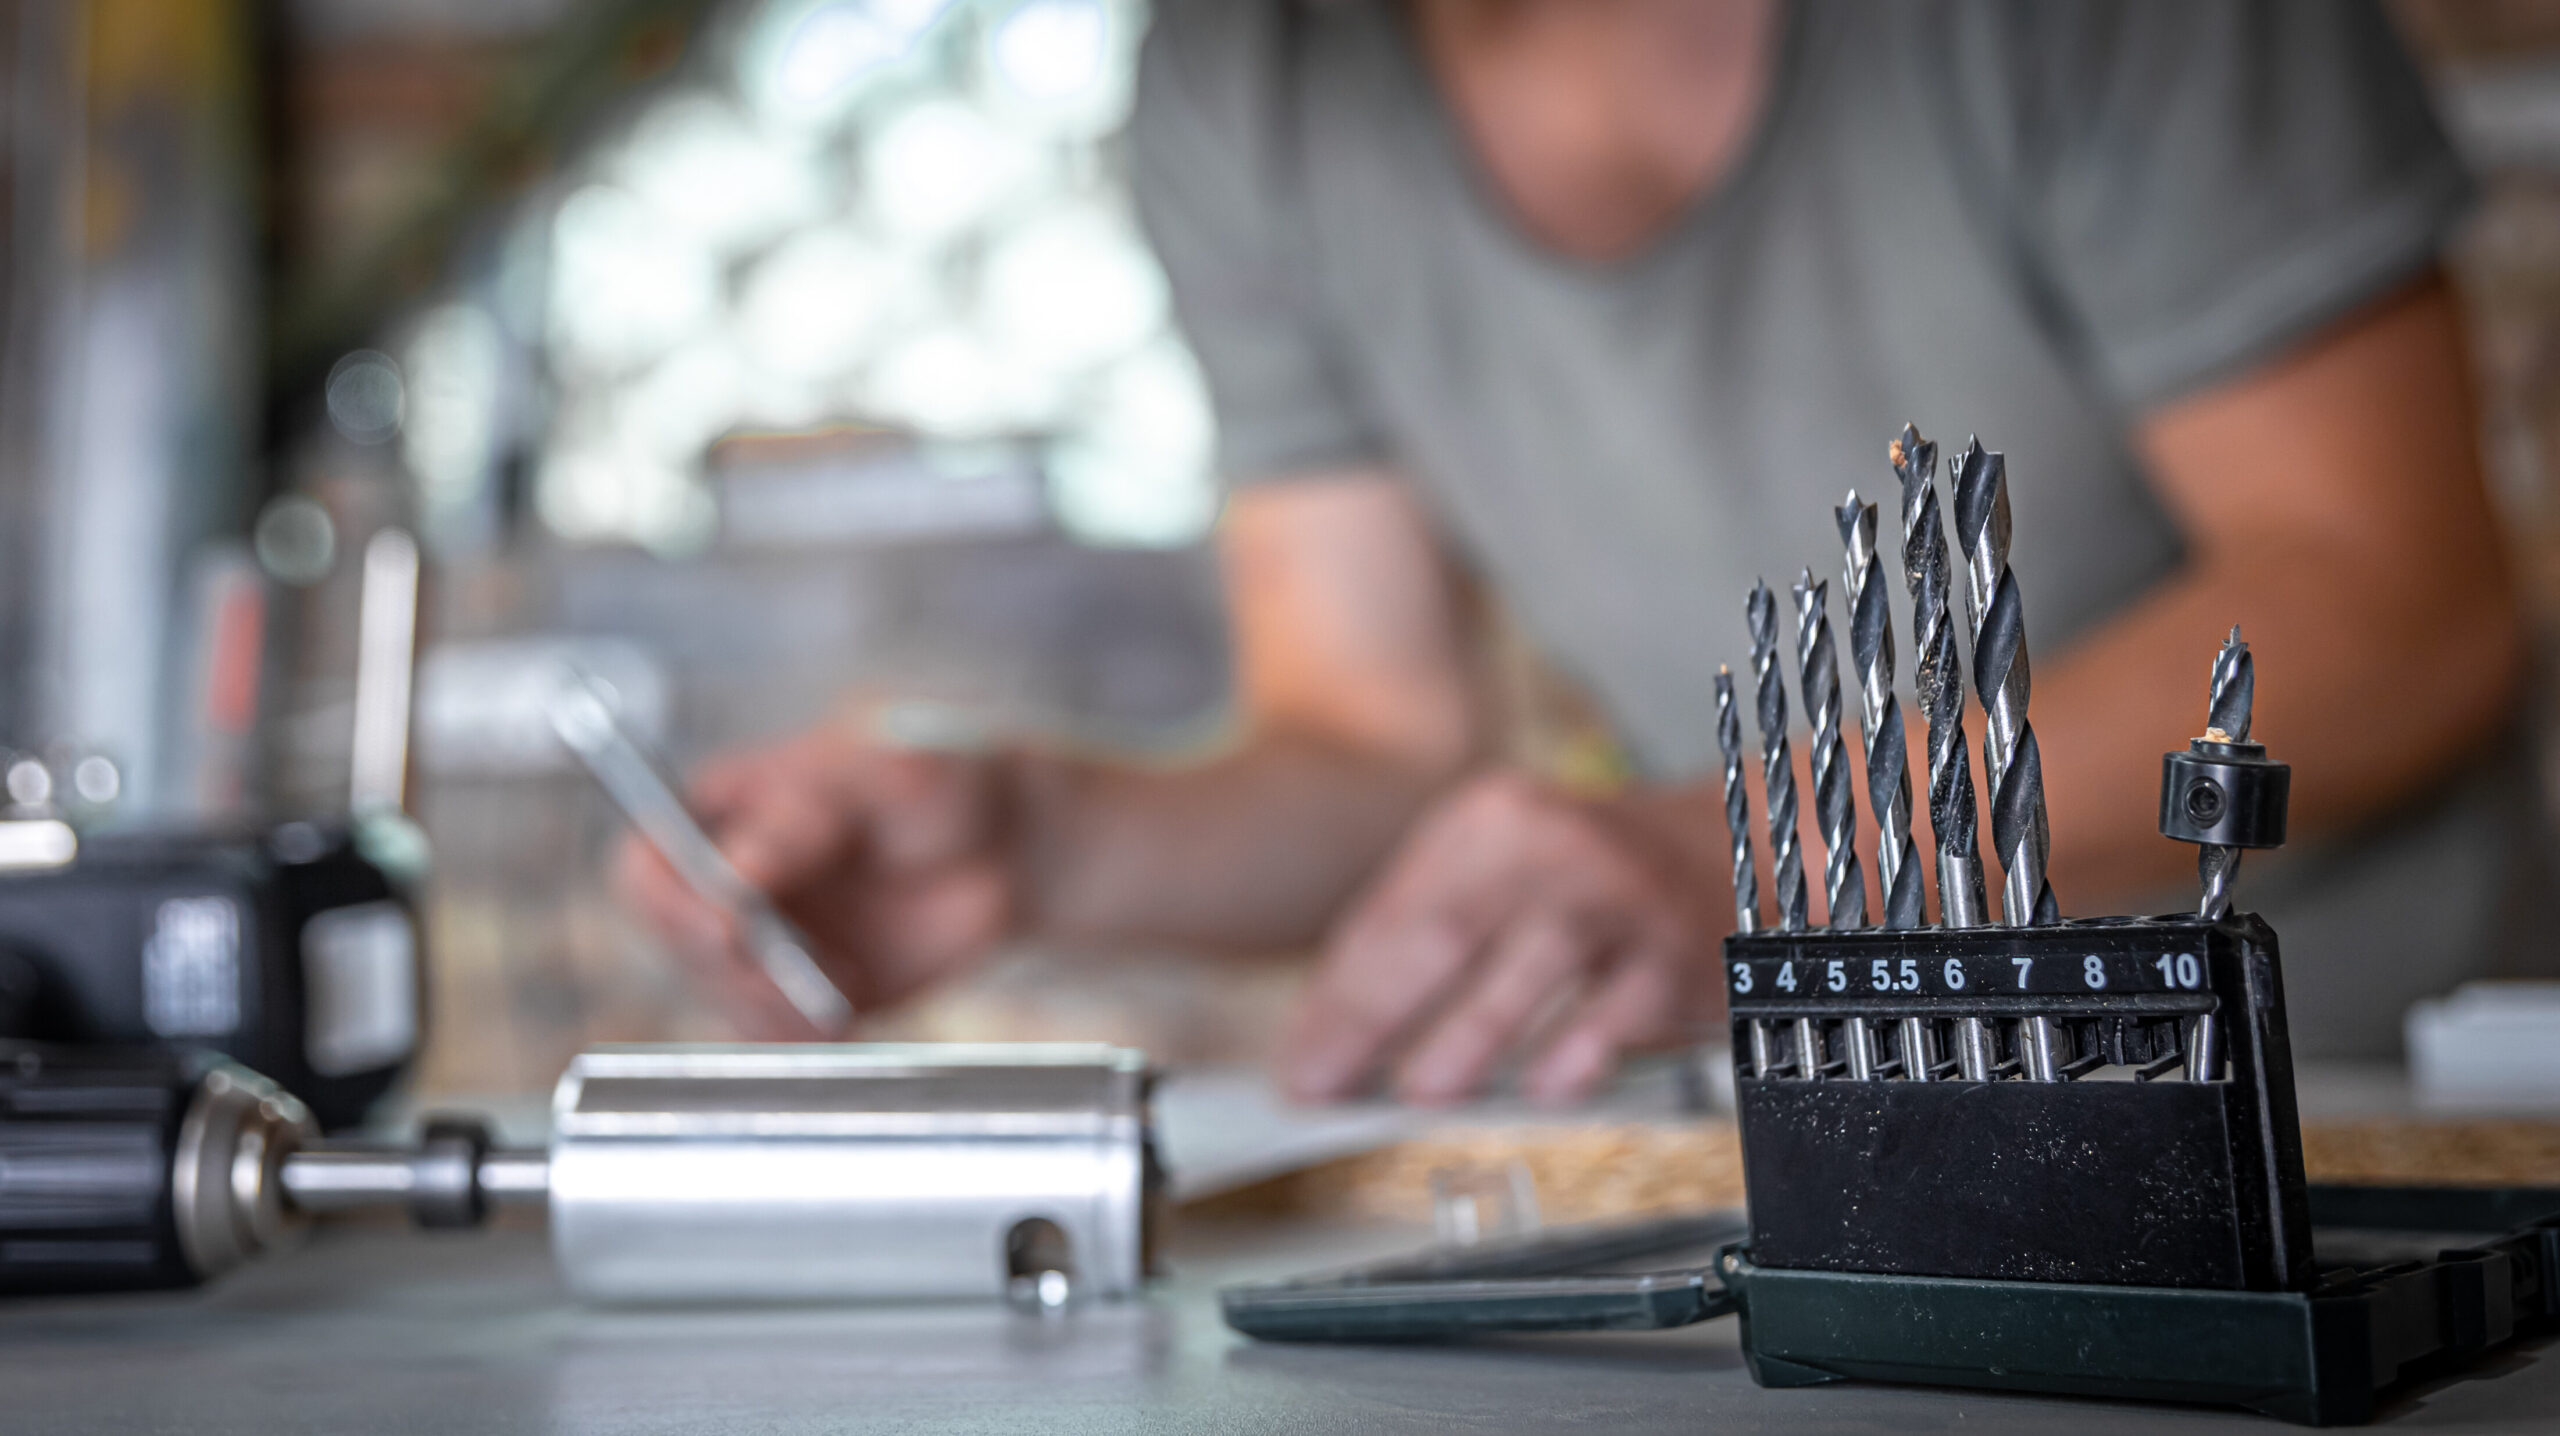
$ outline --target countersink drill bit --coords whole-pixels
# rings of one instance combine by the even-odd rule
[[[1763,745],[1763,774],[1773,858],[1773,882],[1783,931],[1802,931],[1807,925],[1807,903],[1797,827],[1798,813],[1787,735],[1787,704],[1777,658],[1778,622],[1775,598],[1765,581],[1757,582],[1745,608],[1756,684],[1756,715]],[[1795,1058],[1800,1078],[1816,1080],[1823,1066],[1819,1031],[1811,1017],[1794,1020]]]
[[[1723,789],[1726,821],[1730,838],[1732,879],[1736,911],[1736,931],[1748,935],[1758,928],[1756,871],[1750,844],[1747,787],[1744,772],[1741,729],[1730,668],[1720,664],[1716,680],[1717,734],[1723,765]],[[1748,1038],[1754,1075],[1765,1078],[1771,1076],[1776,1065],[1770,1027],[1767,1021],[1755,1019],[1750,1024]]]
[[[2254,663],[2239,626],[2235,624],[2213,665],[2209,694],[2209,712],[2206,739],[2218,742],[2246,742],[2249,737],[2254,695]],[[2204,890],[2198,914],[2208,920],[2218,920],[2230,912],[2232,887],[2243,852],[2240,848],[2206,843],[2199,848],[2199,874]]]
[[[1824,864],[1829,927],[1860,928],[1867,924],[1866,889],[1857,853],[1853,781],[1841,726],[1841,708],[1836,653],[1827,613],[1827,581],[1815,582],[1808,567],[1792,589],[1798,615],[1798,658],[1802,694],[1810,726],[1810,769],[1817,820],[1825,848]]]
[[[1919,927],[1923,920],[1924,885],[1910,831],[1911,799],[1905,733],[1893,687],[1895,656],[1893,647],[1888,589],[1876,545],[1877,507],[1860,501],[1854,488],[1835,514],[1846,550],[1844,586],[1849,613],[1849,647],[1861,694],[1861,720],[1870,803],[1879,831],[1877,862],[1886,929]]]
[[[1927,730],[1929,798],[1941,919],[1950,929],[1980,926],[1986,919],[1987,902],[1976,834],[1976,806],[1963,724],[1964,682],[1949,615],[1950,572],[1935,484],[1936,446],[1907,423],[1887,452],[1902,489],[1903,565],[1914,607],[1915,689]],[[1983,1018],[1964,1017],[1955,1022],[1956,1060],[1961,1077],[1971,1081],[1989,1080],[1997,1059],[1992,1035]],[[1906,1046],[1904,1060],[1910,1075],[1918,1076],[1926,1055]]]
[[[1970,439],[1954,470],[1954,508],[1958,539],[1966,554],[1977,696],[1985,714],[1984,770],[1990,793],[1994,847],[2003,867],[2003,922],[2016,926],[2059,922],[2058,908],[2045,875],[2049,841],[2038,745],[2027,715],[2031,676],[2019,589],[2008,562],[2011,532],[2004,459]],[[2052,1017],[2032,1016],[2019,1021],[2019,1060],[2022,1074],[2032,1081],[2059,1081],[2070,1060],[2068,1034]]]

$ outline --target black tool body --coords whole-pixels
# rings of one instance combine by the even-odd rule
[[[1998,1279],[2273,1290],[2297,1287],[2309,1274],[2308,1220],[2275,934],[2254,916],[2209,922],[2177,918],[2084,920],[2041,927],[1783,932],[1730,938],[1725,963],[1737,1054],[1737,1106],[1753,1220],[1752,1259],[1761,1266]],[[2025,1081],[2009,1058],[1985,1081],[1957,1081],[1951,1059],[1915,1075],[1886,1047],[1868,1080],[1848,1080],[1855,1017],[1873,1034],[1916,1017],[1938,1035],[1930,1050],[1950,1051],[1948,1028],[1959,1017],[1983,1018],[2005,1041],[2019,1018],[2059,1018],[2071,1036],[2070,1081]],[[2189,1048],[2202,1032],[2215,1043],[2200,1080],[2190,1080]],[[1807,1023],[1820,1055],[1810,1074],[1792,1053]],[[1788,1053],[1767,1072],[1754,1070],[1754,1052]]]

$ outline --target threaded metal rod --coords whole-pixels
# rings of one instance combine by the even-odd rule
[[[1927,731],[1929,803],[1941,921],[1948,928],[1970,928],[1984,923],[1988,907],[1976,833],[1977,819],[1970,758],[1963,729],[1964,677],[1954,641],[1949,611],[1950,572],[1935,483],[1937,447],[1907,423],[1887,453],[1902,489],[1903,569],[1914,608],[1914,687]],[[1998,1061],[1993,1033],[1983,1018],[1967,1017],[1955,1021],[1955,1059],[1960,1077],[1972,1081],[1988,1081]],[[1903,1063],[1916,1074],[1928,1060],[1923,1024],[1905,1023]]]

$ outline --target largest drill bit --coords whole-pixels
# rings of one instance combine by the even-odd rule
[[[1773,881],[1782,929],[1793,931],[1807,926],[1807,905],[1797,825],[1798,815],[1787,733],[1787,703],[1778,662],[1778,620],[1774,596],[1763,580],[1755,585],[1746,609],[1756,687],[1756,715],[1762,739],[1763,772],[1773,859]]]
[[[2239,626],[2235,624],[2214,662],[2210,680],[2208,726],[2204,737],[2212,742],[2236,743],[2247,742],[2251,724],[2254,694],[2254,663]],[[2204,890],[2198,914],[2208,920],[2217,920],[2229,913],[2232,887],[2243,852],[2240,848],[2206,843],[2199,848],[2199,874]]]
[[[1888,452],[1902,490],[1903,558],[1906,582],[1914,604],[1915,689],[1927,730],[1929,799],[1941,917],[1948,928],[1972,928],[1985,922],[1987,902],[1976,833],[1977,819],[1970,758],[1963,729],[1964,679],[1951,628],[1948,593],[1950,573],[1935,484],[1936,446],[1907,423]],[[1961,1077],[1971,1081],[1989,1081],[1997,1057],[1992,1032],[1982,1017],[1962,1017],[1955,1022],[1955,1061]],[[1905,1023],[1903,1060],[1906,1076],[1922,1080],[1932,1072],[1923,1028]]]
[[[1910,830],[1911,800],[1905,734],[1893,685],[1895,663],[1888,592],[1876,546],[1877,507],[1861,501],[1853,488],[1835,515],[1846,550],[1844,585],[1848,607],[1851,660],[1859,682],[1867,785],[1879,832],[1877,861],[1886,929],[1916,928],[1923,920],[1923,880]]]
[[[1817,821],[1823,842],[1828,924],[1834,928],[1864,927],[1867,921],[1866,889],[1856,850],[1856,823],[1852,780],[1843,733],[1836,652],[1827,612],[1827,582],[1814,580],[1808,567],[1792,589],[1798,616],[1797,654],[1804,702],[1810,726],[1810,768]]]
[[[1954,469],[1954,509],[1958,540],[1966,553],[1976,689],[1985,714],[1984,774],[1990,790],[1994,848],[2003,866],[2003,921],[2013,926],[2058,922],[2058,908],[2045,874],[2049,837],[2039,749],[2028,715],[2030,669],[2019,589],[2009,565],[2011,524],[2003,457],[1970,440]]]

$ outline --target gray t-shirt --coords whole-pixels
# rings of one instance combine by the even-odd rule
[[[1897,509],[1884,447],[1906,418],[1952,451],[1972,432],[2006,455],[2032,653],[2053,653],[2172,573],[2182,544],[2128,444],[2142,411],[2247,368],[2423,269],[2469,193],[2388,22],[2371,4],[2334,1],[1805,0],[1784,6],[1771,89],[1755,135],[1721,185],[1634,259],[1596,265],[1547,252],[1509,222],[1443,106],[1396,6],[1381,0],[1162,0],[1143,60],[1129,153],[1137,199],[1216,399],[1224,472],[1240,485],[1361,461],[1391,461],[1419,487],[1455,550],[1495,583],[1540,644],[1600,700],[1649,776],[1689,778],[1714,763],[1712,678],[1720,661],[1744,667],[1743,597],[1755,577],[1837,576],[1841,546],[1829,512],[1850,486]],[[2389,1050],[2404,1003],[2483,964],[2517,836],[2480,783],[2353,842],[2253,866],[2244,895],[2286,934],[2298,1042],[2311,1052]],[[2198,713],[2216,633],[2197,633]],[[2261,674],[2282,683],[2283,655],[2265,653]],[[2048,753],[2074,736],[2039,730]]]

